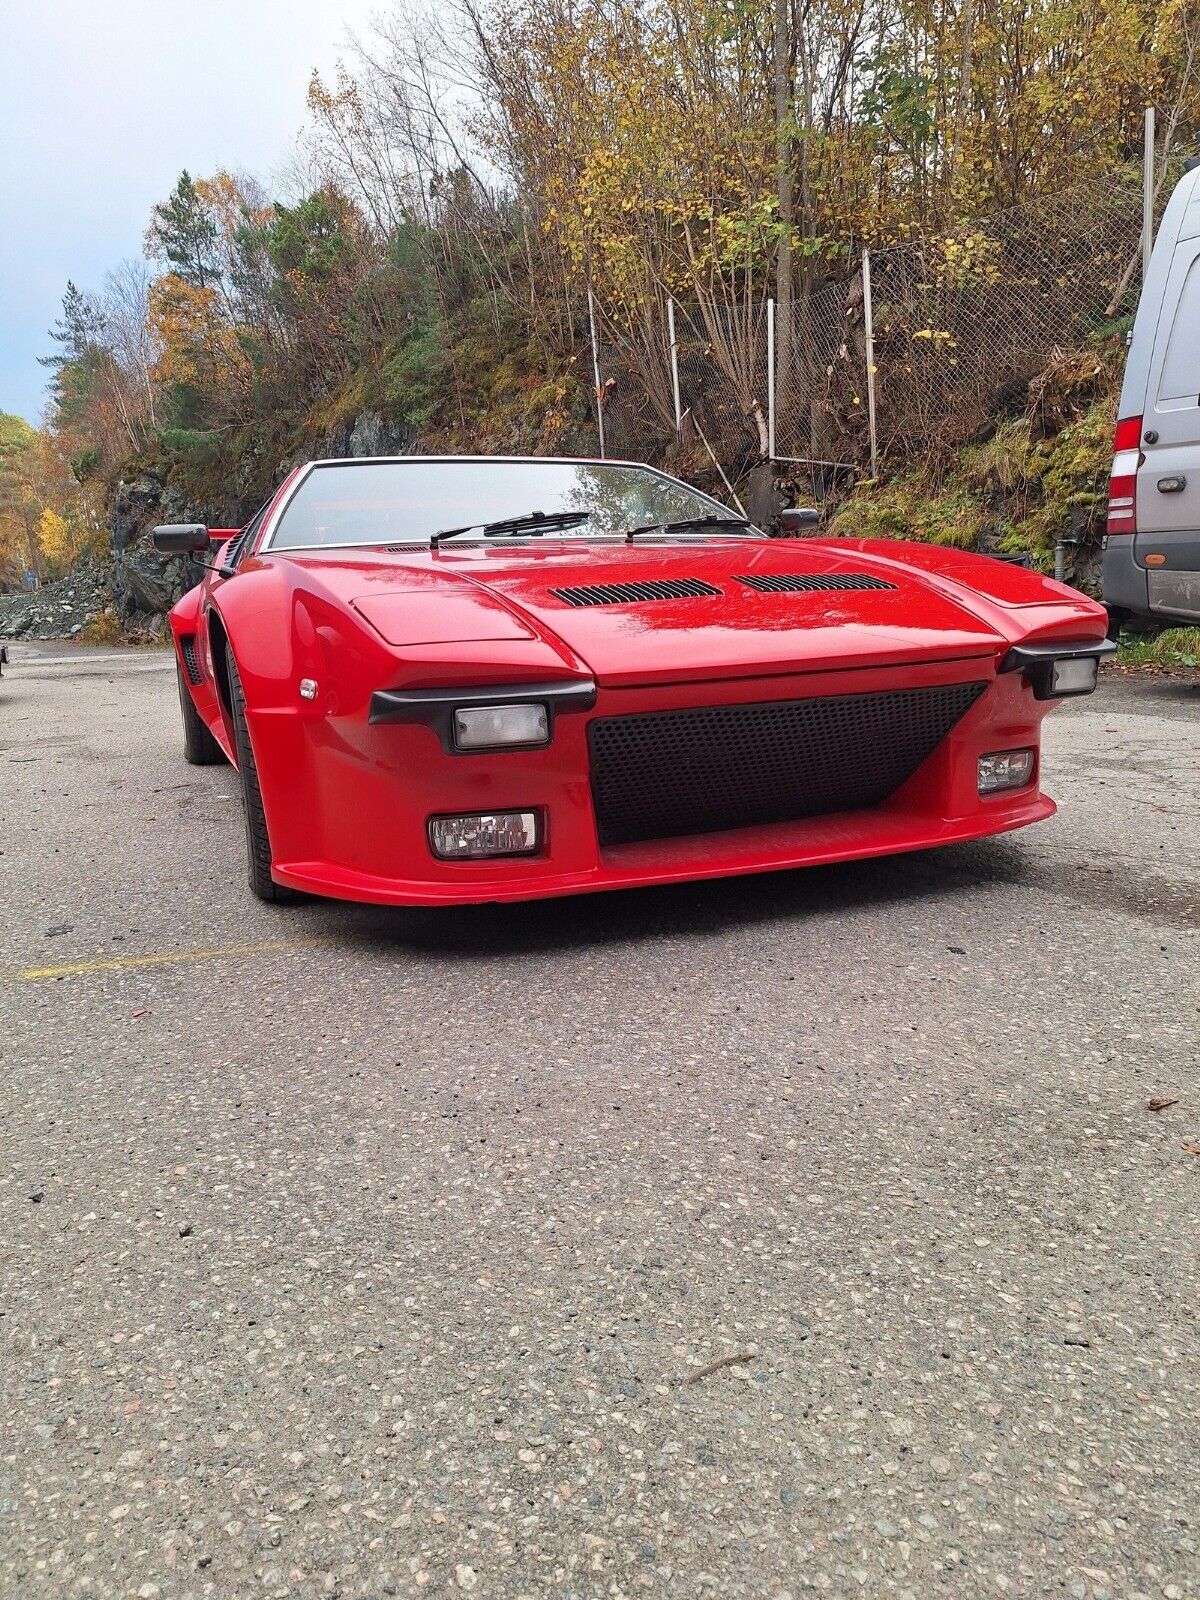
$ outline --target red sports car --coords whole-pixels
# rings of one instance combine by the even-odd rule
[[[1060,583],[1002,562],[947,549],[886,541],[770,538],[705,494],[642,464],[577,460],[414,457],[313,463],[297,470],[242,531],[175,525],[154,531],[161,552],[214,550],[204,578],[171,611],[188,761],[232,760],[242,778],[251,889],[271,901],[302,891],[356,901],[424,905],[500,901],[744,873],[920,849],[1018,828],[1053,814],[1039,783],[1040,720],[1061,697],[1091,692],[1107,644],[1105,608]]]

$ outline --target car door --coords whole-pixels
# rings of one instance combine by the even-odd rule
[[[1135,558],[1147,571],[1151,607],[1184,615],[1200,615],[1200,236],[1180,240],[1174,252],[1155,339],[1142,426],[1142,460],[1137,480]]]

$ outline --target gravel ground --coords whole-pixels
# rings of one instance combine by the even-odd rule
[[[0,1593],[67,1595],[887,1596],[1190,1597],[1200,1594],[1200,1366],[1198,1344],[1200,1145],[1200,684],[1110,677],[1096,697],[1051,719],[1045,764],[1060,816],[1019,836],[890,862],[505,909],[415,914],[329,905],[263,908],[245,891],[233,774],[181,764],[172,666],[165,654],[19,646],[0,688],[0,895],[7,936],[0,1004]]]
[[[46,584],[39,589],[0,592],[0,641],[21,637],[39,640],[73,638],[111,604],[107,575],[100,567],[81,564],[66,577]]]

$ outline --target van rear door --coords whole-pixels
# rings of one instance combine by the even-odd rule
[[[1152,610],[1200,619],[1200,205],[1190,205],[1183,233],[1195,232],[1191,238],[1180,238],[1174,251],[1157,328],[1143,415],[1142,462],[1137,475],[1135,561],[1146,569],[1149,600]]]

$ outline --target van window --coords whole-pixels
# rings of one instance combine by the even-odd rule
[[[1200,404],[1200,254],[1192,261],[1182,286],[1167,347],[1159,383],[1158,402]]]

